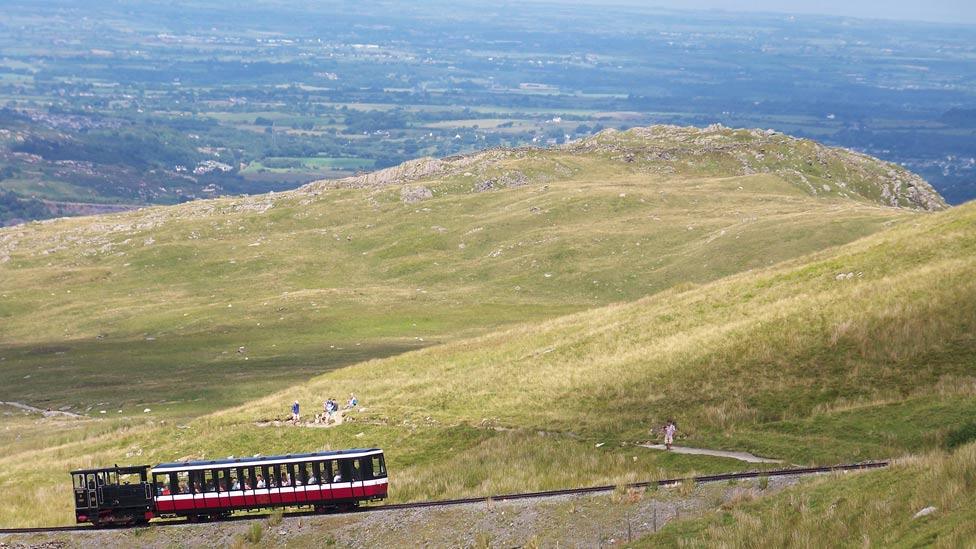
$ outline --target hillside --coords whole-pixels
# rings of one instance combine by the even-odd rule
[[[540,157],[538,148],[506,149],[444,159],[423,158],[395,167],[351,178],[313,182],[302,189],[308,192],[332,188],[372,188],[430,181],[430,188],[413,188],[419,197],[441,193],[484,191],[540,183],[571,174],[579,168],[559,162],[566,156],[596,158],[609,162],[612,167],[604,176],[621,173],[678,178],[747,176],[757,174],[772,174],[812,196],[834,196],[893,206],[933,211],[946,208],[946,202],[925,180],[899,166],[842,148],[828,147],[808,139],[799,139],[770,130],[734,129],[717,124],[703,129],[661,125],[624,131],[611,130],[552,149]],[[509,162],[513,158],[530,162]]]
[[[339,369],[250,403],[178,425],[156,421],[130,423],[124,432],[99,433],[100,423],[81,420],[91,431],[80,441],[64,440],[58,448],[26,447],[0,461],[0,486],[32,486],[27,490],[3,491],[4,524],[64,521],[71,503],[59,489],[66,468],[126,459],[146,462],[369,445],[386,448],[395,480],[394,501],[666,477],[689,471],[733,470],[742,466],[726,460],[652,452],[632,445],[648,438],[647,429],[674,415],[679,420],[682,444],[747,450],[801,464],[891,457],[939,449],[956,439],[973,417],[976,280],[976,204],[936,214],[912,218],[849,244],[702,284],[684,284],[632,302],[612,305]],[[329,429],[275,426],[267,421],[282,417],[292,399],[310,403],[355,391],[366,408],[341,426]],[[44,513],[26,512],[41,502]]]
[[[339,370],[247,406],[218,414],[214,421],[254,421],[278,415],[291,397],[315,401],[319,395],[355,391],[371,404],[361,421],[379,426],[409,423],[484,426],[556,432],[590,440],[633,441],[645,438],[647,426],[661,424],[669,416],[679,416],[683,437],[689,444],[738,448],[806,463],[883,458],[940,447],[954,430],[964,426],[976,410],[973,359],[976,354],[976,204],[899,225],[842,247],[817,253],[764,270],[736,275],[703,285],[684,285],[637,301],[588,311],[548,321]]]
[[[687,547],[855,546],[886,547],[968,547],[976,536],[976,508],[972,504],[976,496],[976,444],[970,444],[950,453],[940,452],[902,460],[889,470],[843,478],[831,478],[793,488],[772,497],[725,507],[700,519],[674,524],[634,545],[638,547],[682,546]]]
[[[564,148],[501,150],[441,161],[425,160],[336,184],[315,184],[294,192],[197,202],[91,218],[59,220],[0,230],[0,359],[5,374],[19,383],[0,387],[0,399],[76,411],[139,416],[145,408],[185,418],[251,399],[330,369],[509,326],[650,295],[679,284],[707,282],[854,240],[943,204],[925,183],[900,168],[855,154],[761,131],[659,127],[599,136]]]

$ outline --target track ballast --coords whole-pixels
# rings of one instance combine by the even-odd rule
[[[794,476],[863,470],[883,468],[889,465],[888,461],[867,462],[819,467],[793,468],[729,473],[657,480],[625,484],[506,494],[501,495],[381,505],[358,508],[350,512],[359,513],[403,510],[480,503],[486,503],[490,501],[507,501],[610,492],[620,488],[629,489],[644,489],[652,487],[666,487],[691,482],[696,484],[765,477]],[[54,533],[76,531],[103,531],[107,528],[97,528],[87,525],[77,525],[35,528],[12,528],[0,529],[0,534]],[[218,522],[264,519],[269,513],[238,515]],[[162,526],[185,525],[186,521],[170,521],[154,522],[151,526]],[[313,511],[288,513],[286,517],[322,515]],[[147,526],[131,526],[137,528]]]

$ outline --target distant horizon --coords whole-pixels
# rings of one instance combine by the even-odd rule
[[[838,0],[821,0],[814,9],[807,2],[777,2],[773,0],[651,0],[646,2],[639,0],[610,0],[606,2],[595,0],[528,0],[539,3],[609,5],[667,9],[678,11],[711,11],[747,14],[759,13],[795,15],[845,17],[863,19],[875,19],[908,22],[964,25],[976,25],[976,4],[967,0],[933,0],[924,4],[907,0],[868,0],[861,2],[854,2]]]

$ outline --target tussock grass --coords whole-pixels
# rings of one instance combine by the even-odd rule
[[[736,469],[737,463],[650,453],[626,445],[647,438],[647,427],[677,416],[683,443],[744,450],[802,463],[832,462],[897,456],[945,446],[951,431],[971,422],[976,295],[976,207],[971,205],[927,217],[837,249],[767,269],[698,286],[677,288],[632,303],[620,304],[341,369],[276,394],[187,423],[187,428],[140,424],[50,448],[30,449],[0,459],[0,520],[5,524],[48,524],[70,520],[70,499],[65,497],[65,469],[116,462],[127,453],[144,462],[377,445],[387,450],[395,481],[390,495],[397,501],[598,484],[617,484],[684,473]],[[257,427],[255,421],[283,415],[292,399],[311,402],[355,391],[366,410],[352,413],[340,428],[322,429]],[[840,272],[861,272],[864,276],[837,280]]]
[[[68,220],[20,229],[8,262],[1,264],[0,337],[5,374],[24,382],[0,388],[0,395],[124,410],[122,418],[81,423],[47,446],[41,438],[18,442],[0,460],[0,524],[37,525],[71,522],[67,469],[121,462],[153,462],[380,445],[388,451],[394,501],[626,482],[738,468],[727,460],[649,452],[632,446],[669,417],[677,417],[682,443],[750,451],[806,463],[895,456],[940,447],[976,410],[973,400],[976,317],[976,206],[923,216],[835,196],[814,198],[776,175],[760,174],[741,178],[667,177],[630,171],[611,159],[567,156],[547,189],[536,185],[490,193],[446,192],[422,204],[403,205],[397,189],[328,191],[320,197],[287,195],[262,214],[240,210],[249,200],[226,200],[91,220]],[[294,399],[302,401],[306,416],[326,398],[352,392],[364,406],[336,428],[260,427],[257,422],[283,416]],[[510,162],[540,162],[551,174],[555,160],[530,157]],[[93,240],[105,235],[106,252],[89,253]]]
[[[259,522],[255,522],[250,525],[247,531],[243,536],[245,541],[252,544],[257,544],[262,540],[264,531],[263,527]]]
[[[950,453],[936,452],[899,461],[888,470],[850,475],[837,475],[792,487],[777,495],[754,500],[748,498],[729,503],[721,514],[667,526],[659,533],[644,540],[635,546],[730,547],[769,547],[773,546],[838,547],[858,546],[879,547],[966,547],[976,538],[976,508],[971,504],[976,498],[976,445],[970,444]],[[932,506],[937,510],[929,516],[913,518],[920,510]]]
[[[617,302],[630,301],[682,283],[703,283],[850,241],[917,214],[879,206],[861,195],[812,195],[781,176],[761,173],[728,178],[736,170],[664,174],[619,161],[604,153],[561,150],[514,154],[467,167],[472,176],[447,175],[418,182],[435,190],[434,198],[417,204],[401,203],[398,186],[378,189],[338,189],[208,201],[93,218],[68,219],[0,230],[0,356],[5,374],[19,383],[0,387],[0,398],[95,413],[104,406],[137,416],[146,406],[167,417],[185,418],[248,401],[329,370],[422,347]],[[531,185],[482,193],[471,191],[477,180],[516,172],[525,174]],[[805,166],[806,148],[787,143],[782,153]]]
[[[976,241],[972,223],[976,209],[968,206],[764,272],[736,276],[698,288],[667,291],[653,297],[547,321],[530,330],[515,329],[337,371],[287,393],[303,400],[328,392],[354,391],[368,378],[368,420],[392,425],[426,420],[509,426],[629,440],[646,436],[646,427],[680,414],[682,435],[710,445],[740,445],[803,461],[879,457],[935,446],[930,430],[958,421],[974,408],[970,397],[976,373],[971,368],[976,340],[976,263],[971,252]],[[284,393],[214,416],[217,421],[268,416],[289,400]],[[915,419],[899,433],[898,422],[922,407],[935,414]],[[863,273],[859,278],[836,280],[840,272]],[[879,424],[858,424],[861,415]]]

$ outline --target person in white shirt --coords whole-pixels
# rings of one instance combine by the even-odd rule
[[[665,445],[667,450],[671,450],[673,444],[674,438],[676,431],[676,424],[673,419],[669,419],[664,429],[665,439]]]

